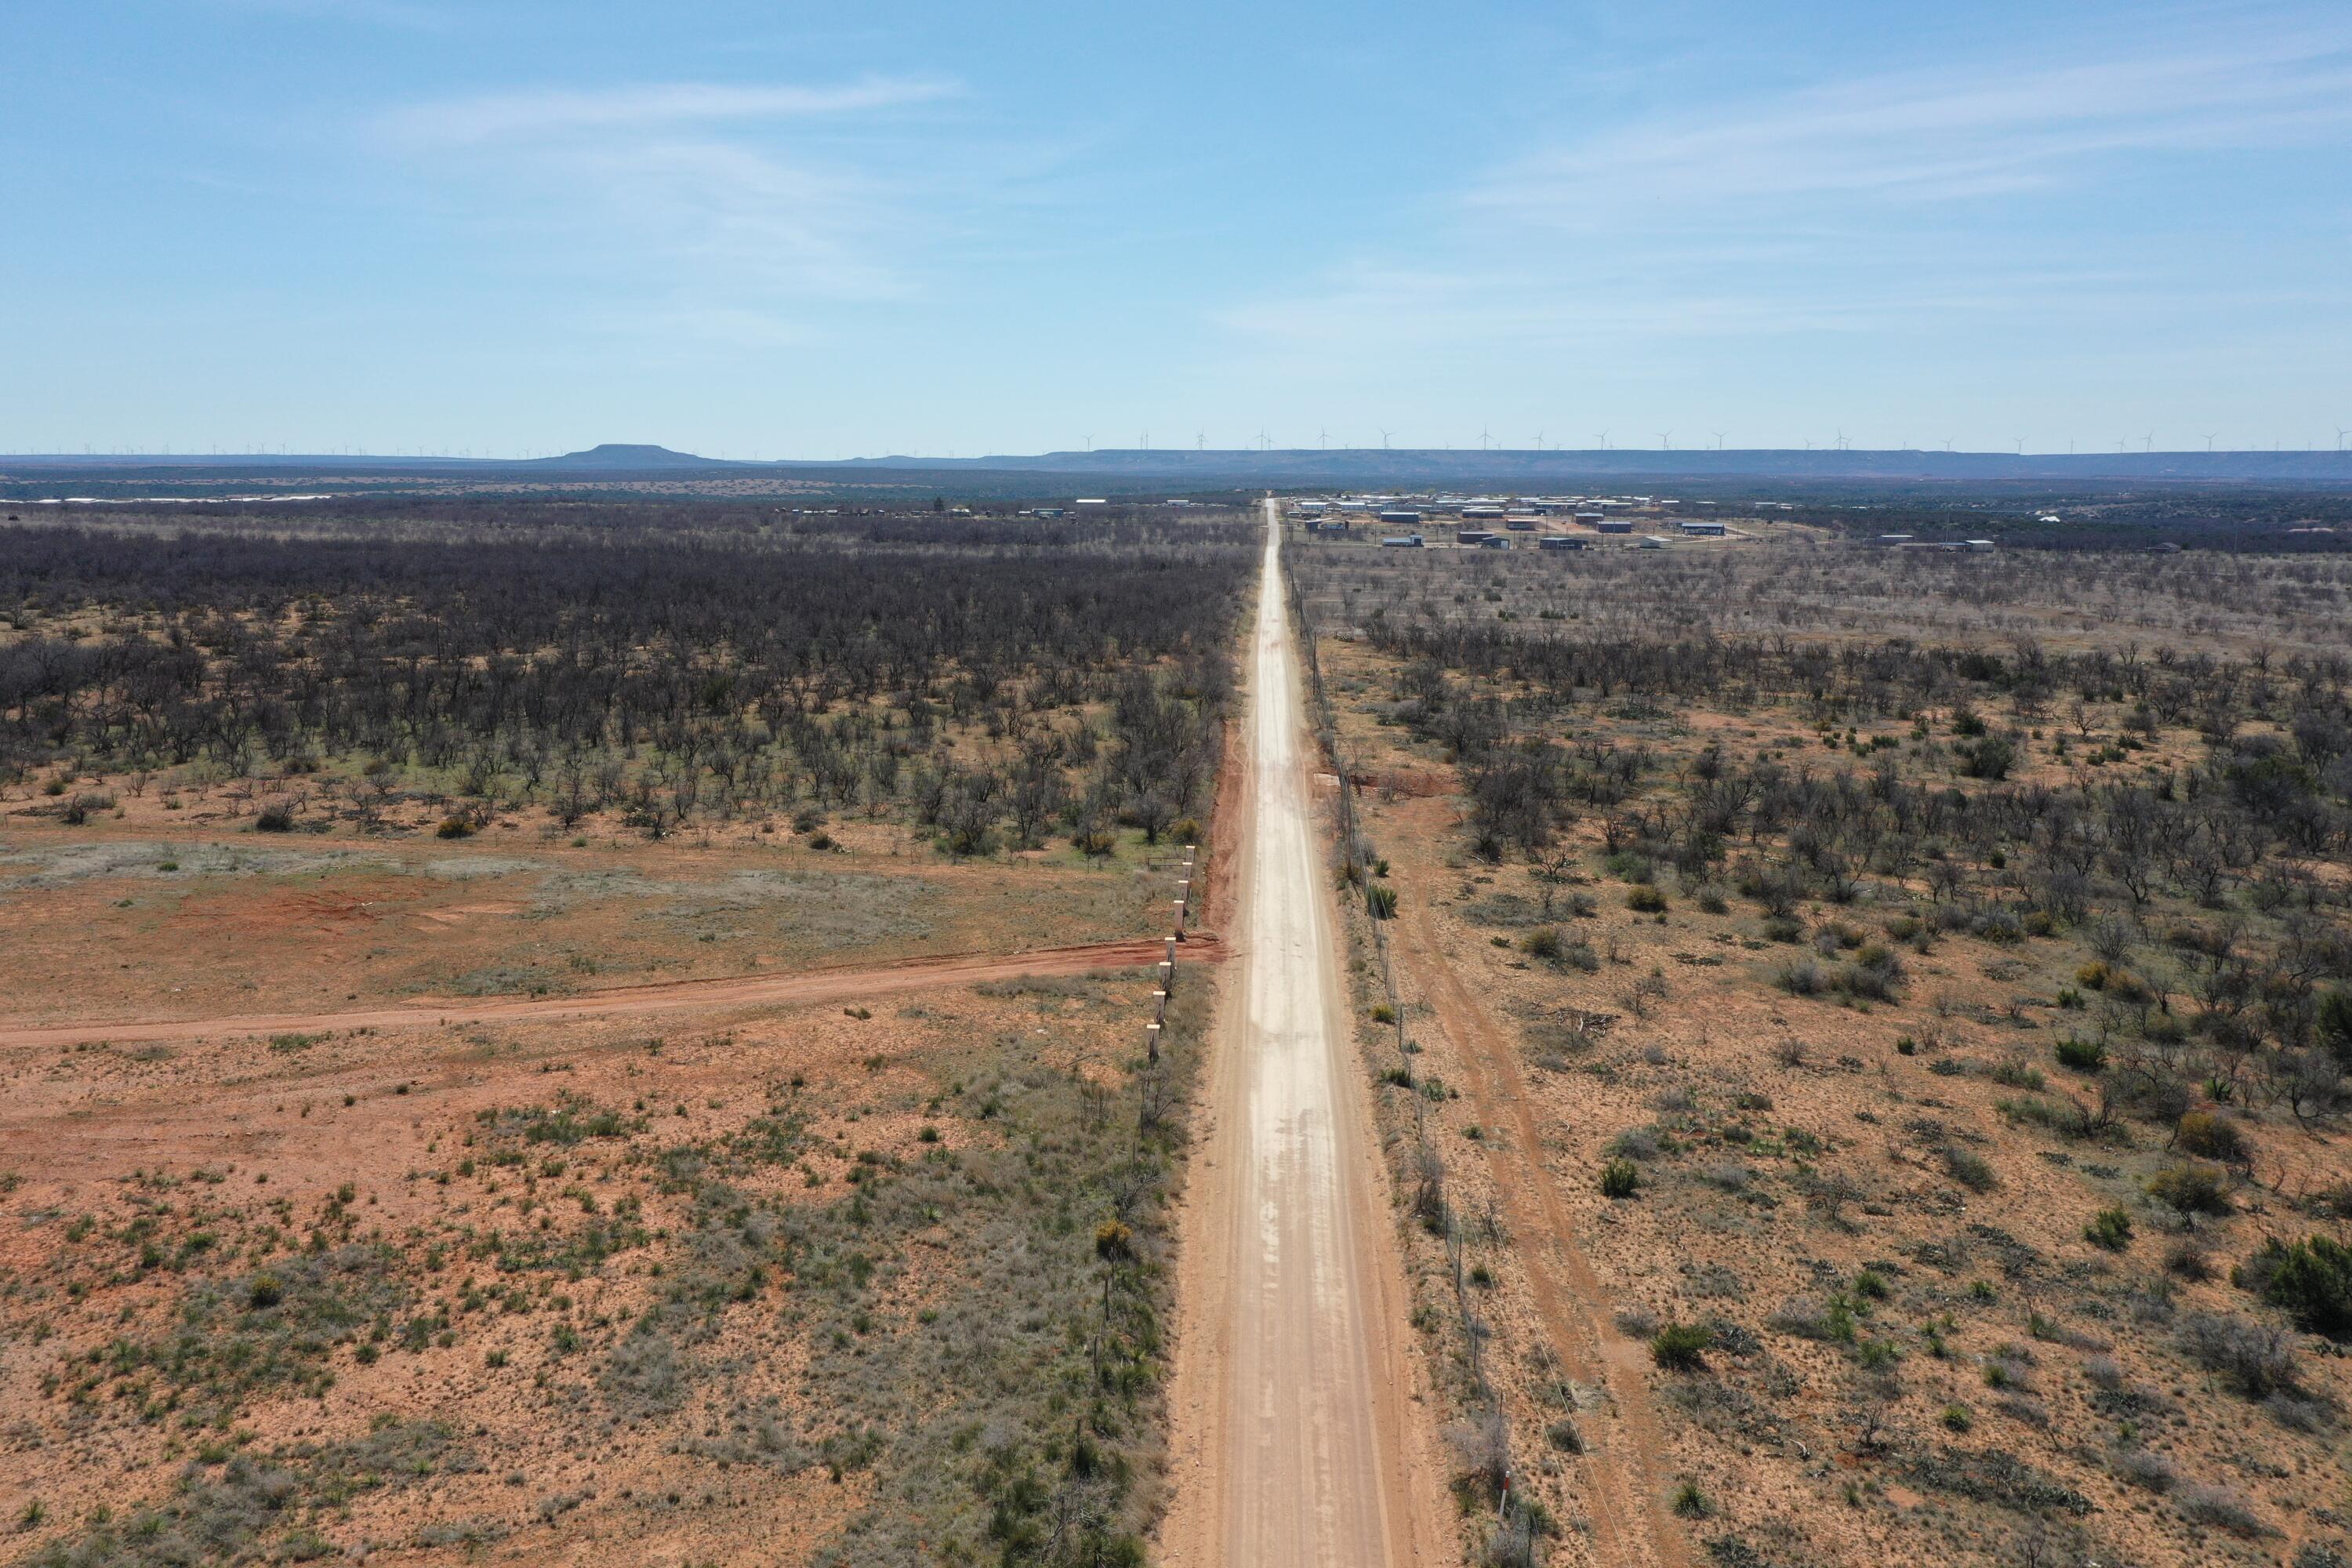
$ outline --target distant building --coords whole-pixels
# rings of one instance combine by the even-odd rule
[[[1972,552],[1989,552],[1996,550],[1997,544],[1995,541],[1988,539],[1972,539],[1964,542],[1963,549]]]
[[[1503,506],[1488,503],[1475,503],[1463,506],[1460,515],[1466,520],[1500,520],[1506,514]]]
[[[1548,552],[1558,551],[1581,551],[1587,548],[1587,542],[1580,538],[1563,535],[1552,535],[1540,538],[1538,542],[1539,550]]]
[[[1515,531],[1532,531],[1538,526],[1539,518],[1532,513],[1509,513],[1505,516],[1504,522],[1507,529]]]
[[[1059,507],[1040,507],[1034,510],[1030,515],[1041,518],[1058,519],[1067,515],[1066,509]]]
[[[1665,548],[1670,542],[1664,537],[1653,534],[1644,536],[1639,542],[1639,548],[1644,550],[1661,550]]]
[[[1456,543],[1471,545],[1484,545],[1496,536],[1488,531],[1470,528],[1460,528],[1455,531]]]
[[[1423,547],[1423,537],[1417,533],[1412,535],[1383,537],[1381,542],[1382,548],[1404,548],[1418,549]]]
[[[1679,525],[1683,535],[1690,537],[1705,536],[1711,537],[1721,537],[1727,534],[1727,526],[1723,521],[1693,519],[1685,521]]]
[[[1385,523],[1399,524],[1417,524],[1423,521],[1422,514],[1418,510],[1409,508],[1383,507],[1378,511],[1378,521]]]
[[[1633,524],[1632,519],[1609,519],[1603,518],[1596,521],[1593,525],[1598,532],[1605,534],[1632,534]]]
[[[1882,545],[1898,546],[1909,544],[1914,542],[1915,536],[1909,533],[1884,533],[1876,536],[1875,542]]]
[[[1488,550],[1500,550],[1507,551],[1512,548],[1512,542],[1505,535],[1490,534],[1478,542],[1478,548]]]

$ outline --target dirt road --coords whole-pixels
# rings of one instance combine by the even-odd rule
[[[1370,1134],[1366,1090],[1347,1035],[1331,910],[1310,813],[1298,663],[1280,580],[1277,524],[1269,502],[1267,546],[1254,639],[1246,797],[1228,817],[1238,844],[1234,945],[1227,1008],[1208,1090],[1212,1124],[1197,1152],[1183,1265],[1185,1315],[1175,1391],[1177,1492],[1165,1537],[1168,1562],[1215,1568],[1329,1564],[1358,1568],[1433,1560],[1438,1514],[1412,1413],[1415,1371],[1406,1351],[1404,1289]]]
[[[1484,1140],[1476,1146],[1500,1200],[1505,1233],[1515,1238],[1544,1338],[1569,1378],[1589,1388],[1605,1389],[1610,1419],[1587,1422],[1583,1482],[1591,1490],[1589,1515],[1595,1560],[1614,1568],[1686,1568],[1691,1559],[1685,1536],[1667,1513],[1669,1464],[1643,1378],[1647,1347],[1613,1325],[1610,1293],[1583,1253],[1557,1180],[1545,1163],[1546,1130],[1538,1123],[1514,1045],[1461,975],[1454,956],[1447,952],[1425,900],[1406,907],[1392,928],[1394,950],[1410,988],[1454,1046],[1462,1091],[1479,1126],[1506,1130],[1508,1136]]]
[[[100,1039],[117,1044],[178,1043],[227,1036],[310,1033],[365,1027],[381,1032],[481,1022],[551,1021],[709,1011],[739,1007],[876,997],[922,989],[1036,975],[1065,974],[1157,963],[1166,951],[1161,940],[1094,943],[1012,954],[962,954],[907,961],[875,968],[806,971],[609,988],[565,996],[520,998],[423,998],[404,1004],[332,1012],[235,1016],[178,1020],[121,1020],[0,1027],[0,1049],[64,1046]],[[1187,962],[1214,962],[1220,952],[1215,938],[1194,933],[1184,947]]]

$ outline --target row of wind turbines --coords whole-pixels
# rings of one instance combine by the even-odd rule
[[[1803,440],[1803,450],[1852,450],[1853,442],[1841,429],[1828,444],[1809,437]],[[2118,438],[2115,445],[2117,452],[2126,452],[2136,439],[2145,453],[2152,453],[2155,435],[2151,429],[2137,438]],[[1621,443],[1612,445],[1612,430],[1604,429],[1594,434],[1599,451],[1625,449]],[[1271,450],[1275,442],[1263,426],[1248,445],[1258,450]],[[2336,427],[2336,452],[2345,453],[2352,427]],[[1661,450],[1675,450],[1673,431],[1655,432]],[[1534,438],[1534,451],[1564,449],[1555,444],[1547,447],[1547,433],[1538,430]],[[1479,437],[1480,450],[1494,450],[1495,440],[1488,429],[1482,427]],[[1394,430],[1381,428],[1379,449],[1391,451]],[[1723,450],[1728,431],[1712,431],[1712,449]],[[2220,431],[2202,435],[2206,451],[2214,452]],[[1140,449],[1152,450],[1152,433],[1147,429],[1139,436]],[[1329,450],[1328,429],[1318,429],[1318,449]],[[2027,437],[2013,437],[2014,451],[2021,456],[2025,450]],[[1195,448],[1205,450],[1205,430],[1196,432]],[[2078,439],[2069,438],[2066,453],[2073,456],[2078,451]],[[1954,453],[1955,442],[1948,437],[1941,442],[1942,451]],[[1920,450],[1906,438],[1894,450]],[[1087,451],[1092,452],[1094,437],[1090,434],[1084,438]],[[1353,442],[1343,440],[1342,450],[1355,450]],[[2284,450],[2283,443],[2273,441],[2273,451]],[[1683,449],[1709,449],[1704,442],[1698,447]],[[1452,442],[1447,441],[1444,449],[1452,450]]]

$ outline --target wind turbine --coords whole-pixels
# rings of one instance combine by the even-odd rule
[[[1539,452],[1544,449],[1545,438],[1544,432],[1539,431],[1535,437],[1535,449]],[[2339,434],[2339,447],[2341,444],[2341,438]]]
[[[1386,450],[1390,449],[1390,438],[1393,432],[1384,428],[1381,432],[1381,449]]]
[[[2347,435],[2352,435],[2352,429],[2339,426],[2336,430],[2336,449],[2339,453],[2345,450],[2345,442]]]
[[[1835,438],[1835,447],[1842,452],[1848,449],[1848,439],[1843,434],[1842,428],[1837,433]]]
[[[1601,451],[1610,450],[1610,432],[1605,429],[1598,434]]]
[[[1323,449],[1328,449],[1328,429],[1318,426],[1318,447]]]
[[[2153,432],[2151,430],[2143,437],[2144,448],[2144,454],[2152,451]]]
[[[1716,437],[1717,450],[1723,449],[1724,442],[1727,433],[1724,431],[1712,432]]]
[[[2206,437],[2209,454],[2214,450],[2214,442],[2219,433],[2209,433]],[[2340,444],[2340,432],[2339,434],[2339,446]]]
[[[1486,427],[1482,425],[1481,438],[1482,451],[1489,449],[1491,445],[1490,437]]]
[[[1671,432],[1661,432],[1660,437],[1663,450],[1671,450]]]
[[[1196,436],[1196,450],[1205,449],[1205,431],[1197,431]]]

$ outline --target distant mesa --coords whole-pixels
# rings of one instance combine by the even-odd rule
[[[590,448],[556,457],[531,460],[536,466],[573,469],[587,468],[635,471],[728,467],[723,461],[649,444],[603,443]]]

